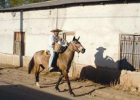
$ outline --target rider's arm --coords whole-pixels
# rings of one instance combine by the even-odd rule
[[[59,41],[62,41],[62,38],[58,38],[58,39],[52,42],[52,46],[53,45]]]
[[[61,40],[60,39],[56,39],[58,40],[53,41],[52,45],[53,45],[57,42]]]

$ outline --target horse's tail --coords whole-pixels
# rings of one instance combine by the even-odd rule
[[[30,74],[34,66],[34,57],[32,57],[31,61],[29,63],[28,70],[28,74]]]

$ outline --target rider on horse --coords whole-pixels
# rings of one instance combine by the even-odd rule
[[[63,32],[61,31],[63,30],[55,29],[50,32],[54,33],[49,37],[49,48],[50,52],[51,56],[50,54],[49,65],[49,71],[53,70],[57,67],[56,66],[52,66],[53,62],[54,59],[56,54],[54,50],[55,43],[57,43],[62,46],[64,47],[67,46],[66,40],[65,42],[61,40],[63,39],[59,37],[59,32]]]

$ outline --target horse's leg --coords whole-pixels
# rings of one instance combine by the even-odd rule
[[[59,78],[57,83],[56,84],[55,89],[60,92],[59,87],[58,88],[59,84],[64,76],[62,74]]]
[[[71,87],[70,82],[67,71],[63,71],[63,74],[67,82],[69,89],[70,94],[73,96],[75,96],[75,95],[72,90]]]
[[[35,74],[36,81],[36,85],[39,87],[40,87],[39,82],[39,76],[40,72],[44,70],[44,67],[41,65],[39,65],[39,67]]]
[[[36,72],[35,74],[36,84],[40,89],[39,80],[39,76],[40,72]]]

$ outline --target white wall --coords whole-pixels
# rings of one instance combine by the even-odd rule
[[[25,55],[28,56],[33,56],[33,55],[36,51],[44,49],[48,49],[48,36],[53,33],[49,32],[56,27],[56,9],[54,9],[52,10],[35,11],[23,12],[23,30],[25,33]],[[18,31],[19,33],[20,29],[20,13],[18,12],[17,11],[15,17],[12,16],[12,13],[0,13],[0,48],[0,52],[3,53],[13,54],[13,46],[14,32]]]
[[[24,19],[24,25],[23,27],[26,32],[26,45],[25,52],[26,50],[25,54],[28,56],[32,56],[36,51],[48,49],[48,39],[49,35],[53,34],[50,31],[55,28],[56,28],[56,11],[58,10],[54,9],[52,10],[45,10],[33,11],[25,12],[23,13]]]
[[[60,10],[59,11],[59,27],[62,27],[62,29],[75,31],[76,33],[76,37],[81,36],[81,42],[86,49],[86,53],[82,55],[81,53],[79,59],[77,62],[79,63],[91,65],[116,68],[117,67],[117,63],[116,62],[119,58],[118,59],[119,53],[119,34],[124,33],[132,34],[136,33],[140,33],[140,4],[114,4],[112,5],[102,5],[90,6],[86,6],[72,7]],[[102,52],[95,49],[99,48],[100,47],[106,48],[107,49]],[[104,58],[108,55],[107,59]],[[75,58],[76,60],[79,58]]]
[[[12,13],[0,13],[0,52],[4,53],[13,54],[13,45],[14,31],[19,30],[20,26],[20,22],[18,21],[19,19],[19,13],[17,13],[15,17],[12,17]]]
[[[86,53],[84,54],[80,54],[78,59],[76,53],[75,61],[78,63],[86,64],[95,66],[110,67],[116,68],[116,62],[118,59],[119,51],[119,34],[124,33],[132,34],[135,33],[140,33],[140,4],[136,3],[138,4],[118,4],[87,6],[80,6],[58,9],[58,28],[59,28],[66,31],[73,31],[76,33],[76,37],[81,36],[80,41],[86,49]],[[50,10],[40,10],[23,12],[24,23],[23,24],[23,30],[25,31],[26,35],[26,48],[25,46],[26,51],[25,52],[26,56],[31,56],[37,51],[43,49],[47,49],[48,47],[48,36],[52,33],[49,31],[57,27],[56,26],[57,9],[54,9]],[[13,35],[14,31],[19,30],[19,13],[16,13],[16,17],[12,17],[11,13],[0,13],[0,52],[4,53],[8,53],[12,54],[13,52]],[[106,48],[106,50],[98,50],[96,49],[100,47]],[[106,56],[108,56],[108,59],[105,59]],[[6,46],[4,44],[8,45],[8,47],[4,47]],[[4,43],[1,42],[5,40],[5,42]]]

